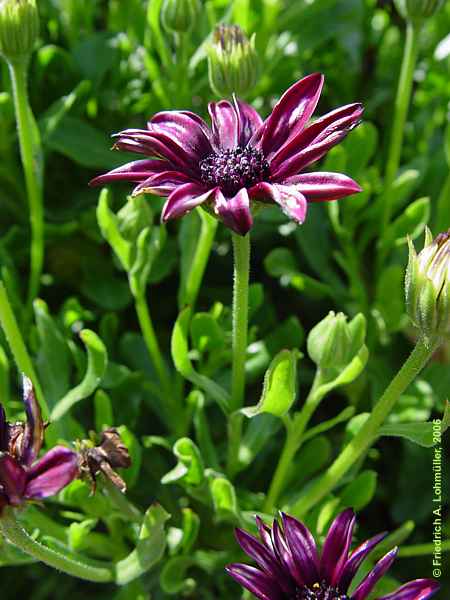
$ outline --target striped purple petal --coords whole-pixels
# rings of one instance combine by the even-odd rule
[[[18,505],[22,502],[23,494],[26,482],[26,472],[17,461],[8,454],[4,453],[0,453],[0,485],[2,489],[2,493],[8,498],[8,504],[14,505]]]
[[[356,589],[351,596],[352,600],[366,600],[377,583],[388,570],[395,559],[399,548],[394,548],[377,562],[373,568]]]
[[[333,586],[339,583],[341,574],[345,566],[348,556],[351,544],[353,531],[355,523],[355,515],[352,509],[347,509],[338,515],[334,520],[330,527],[324,543],[322,551],[320,571],[321,571],[321,579],[326,581]]]
[[[319,561],[315,542],[313,537],[308,528],[302,523],[296,519],[282,512],[283,527],[286,540],[305,585],[309,586],[313,585],[319,581]]]
[[[285,180],[283,184],[295,185],[296,189],[306,197],[308,201],[326,201],[337,200],[355,193],[361,192],[362,188],[352,179],[344,174],[329,172],[312,172],[310,173],[304,173],[292,176]]]
[[[42,447],[44,436],[44,425],[40,408],[35,396],[33,385],[30,379],[24,375],[23,378],[23,400],[25,405],[25,409],[27,417],[27,421],[25,426],[22,444],[20,463],[29,467],[36,459]]]
[[[133,189],[132,196],[135,197],[144,193],[149,193],[165,197],[170,195],[178,187],[187,183],[192,183],[192,178],[185,174],[179,171],[167,170],[156,174],[152,175],[138,185]]]
[[[115,181],[120,181],[141,182],[159,173],[173,169],[172,165],[166,161],[158,159],[144,159],[130,162],[95,178],[89,182],[89,186],[94,186],[103,185]]]
[[[53,495],[57,493],[72,481],[78,474],[79,469],[78,464],[78,455],[73,451],[62,446],[56,446],[48,452],[27,471],[27,483],[23,494],[25,498],[32,499],[42,499]]]
[[[238,234],[244,236],[248,233],[252,226],[253,220],[250,209],[250,202],[247,189],[243,188],[237,192],[233,197],[225,197],[219,188],[216,188],[214,196],[214,207],[215,213],[219,215],[224,224]]]
[[[215,190],[209,190],[205,191],[205,188],[195,183],[187,183],[176,188],[170,195],[163,208],[161,218],[164,223],[170,219],[180,217],[184,215],[194,208],[209,200],[213,194]]]
[[[371,538],[363,543],[354,550],[347,561],[340,577],[339,584],[339,589],[343,592],[347,592],[349,586],[363,561],[374,548],[386,537],[387,533],[383,532]]]
[[[437,581],[428,579],[418,579],[401,586],[399,589],[392,593],[379,598],[378,600],[427,600],[433,596],[438,592],[440,587]]]
[[[239,145],[240,123],[235,106],[227,100],[209,103],[208,110],[211,118],[212,126],[213,141],[214,145],[217,150],[223,150],[236,148]]]
[[[211,139],[211,134],[205,122],[196,114],[189,111],[165,111],[157,113],[149,122],[148,127],[150,132],[160,131],[167,134],[175,139],[178,145],[184,149],[192,156],[199,160],[206,155],[212,152]]]
[[[275,202],[289,218],[300,224],[305,221],[307,210],[307,201],[304,195],[299,191],[295,185],[288,185],[274,184],[262,182],[252,187],[249,191],[249,197],[263,201]]]
[[[283,592],[272,578],[254,567],[237,563],[226,566],[226,570],[235,581],[251,592],[254,596],[260,600],[283,600]]]
[[[267,157],[269,157],[280,148],[283,144],[302,131],[315,109],[319,99],[323,84],[323,75],[315,73],[305,77],[290,87],[283,95],[275,106],[271,114],[264,123],[264,130],[261,141],[261,148]]]
[[[235,109],[238,117],[239,125],[239,136],[238,143],[241,147],[245,147],[252,139],[252,145],[256,144],[258,136],[262,135],[262,129],[263,121],[258,112],[250,105],[235,97],[234,99]]]

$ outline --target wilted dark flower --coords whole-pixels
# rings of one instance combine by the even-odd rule
[[[241,547],[257,564],[259,568],[243,564],[232,564],[227,567],[228,573],[240,584],[247,589],[259,600],[365,600],[393,562],[397,553],[396,547],[380,559],[352,593],[348,593],[350,585],[364,559],[387,534],[384,533],[377,535],[363,543],[350,553],[355,516],[352,510],[348,509],[341,513],[332,523],[324,543],[320,558],[312,535],[306,526],[291,516],[282,513],[282,526],[275,520],[271,529],[257,518],[260,540],[240,529],[236,529],[236,537]],[[435,594],[439,587],[434,580],[418,579],[403,586],[393,593],[384,596],[377,600],[426,600]]]
[[[127,468],[131,466],[131,460],[128,449],[123,442],[117,430],[113,428],[109,428],[102,432],[100,444],[94,447],[88,440],[81,443],[80,458],[80,468],[82,476],[86,476],[91,483],[93,491],[95,491],[96,485],[96,477],[100,472],[124,493],[126,490],[126,485],[122,478],[116,473],[114,469],[119,468]]]
[[[360,122],[363,110],[361,104],[352,104],[336,109],[307,126],[319,99],[323,83],[323,75],[316,73],[304,78],[289,88],[275,106],[271,114],[264,122],[253,107],[236,98],[232,102],[225,100],[209,104],[212,129],[196,114],[186,111],[169,111],[157,113],[148,123],[146,130],[130,129],[117,134],[116,149],[134,152],[154,157],[129,163],[94,179],[90,184],[98,185],[118,180],[125,180],[137,183],[132,195],[150,193],[168,197],[162,213],[163,221],[182,216],[197,206],[202,206],[220,218],[224,224],[240,235],[245,235],[252,226],[251,201],[269,204],[277,203],[288,217],[299,223],[304,223],[308,201],[336,200],[362,190],[357,183],[343,174],[324,172],[301,172],[321,158]]]
[[[0,403],[0,511],[5,505],[17,506],[28,500],[39,500],[55,494],[72,481],[78,474],[77,454],[73,451],[62,446],[56,446],[35,462],[41,449],[43,441],[44,427],[39,406],[36,401],[32,384],[28,378],[23,378],[24,401],[27,418],[27,423],[7,423],[4,408]]]

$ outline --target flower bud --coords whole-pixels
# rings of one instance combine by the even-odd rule
[[[418,256],[410,239],[409,244],[409,259],[405,281],[406,305],[408,314],[413,322],[419,329],[426,339],[433,340],[449,336],[450,332],[450,230],[440,234],[433,240],[431,233],[427,228],[424,247]]]
[[[439,9],[443,2],[443,0],[395,0],[396,7],[404,18],[414,23],[419,23],[423,20],[432,16]]]
[[[220,97],[230,96],[234,93],[240,96],[245,96],[256,84],[259,70],[258,59],[255,48],[255,38],[254,34],[249,40],[238,25],[221,25],[213,32],[213,40],[207,49],[208,56],[209,79],[212,90]]]
[[[161,14],[162,22],[165,28],[169,31],[183,33],[189,31],[200,11],[200,4],[199,0],[164,0],[162,5]]]
[[[366,331],[366,321],[364,316],[360,313],[351,321],[347,323],[347,316],[342,313],[335,314],[332,310],[327,316],[312,329],[308,337],[307,344],[308,354],[315,364],[322,369],[333,369],[339,371],[349,364],[359,351],[364,343]]]
[[[8,60],[12,61],[26,58],[32,52],[39,33],[39,19],[38,12],[35,0],[0,0],[0,53]]]

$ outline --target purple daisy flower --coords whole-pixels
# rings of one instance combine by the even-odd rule
[[[259,568],[243,564],[232,564],[227,567],[228,574],[260,600],[366,600],[376,584],[390,567],[397,554],[397,547],[382,557],[350,595],[348,589],[364,559],[387,534],[379,534],[364,542],[350,553],[350,549],[355,521],[355,515],[350,508],[338,515],[331,525],[319,557],[313,536],[305,525],[289,515],[282,514],[282,526],[275,520],[271,529],[256,517],[260,540],[241,529],[236,530],[237,541],[245,552],[256,562]],[[393,593],[384,596],[377,600],[426,600],[432,597],[440,588],[434,580],[418,579],[405,584]]]
[[[186,111],[167,111],[158,113],[149,121],[145,130],[130,129],[117,133],[114,148],[154,157],[128,163],[92,180],[90,185],[101,185],[112,181],[125,180],[138,183],[131,194],[150,193],[167,197],[162,214],[163,221],[182,216],[194,208],[201,205],[221,219],[224,224],[238,234],[245,235],[253,225],[251,206],[252,201],[278,204],[288,217],[298,223],[304,223],[308,201],[336,200],[360,191],[360,186],[346,175],[327,172],[302,172],[309,166],[321,158],[347,135],[360,121],[363,109],[360,103],[350,104],[334,110],[307,126],[318,102],[323,84],[323,75],[314,73],[293,84],[283,95],[268,118],[264,122],[254,108],[237,98],[210,103],[211,130],[197,114]]]
[[[39,406],[35,398],[32,384],[28,377],[23,377],[24,401],[27,418],[27,423],[10,423],[6,420],[5,411],[0,403],[0,514],[3,507],[8,506],[18,506],[27,500],[39,500],[55,494],[72,481],[78,474],[78,457],[75,452],[62,446],[56,446],[35,462],[42,447],[44,434],[44,425]]]

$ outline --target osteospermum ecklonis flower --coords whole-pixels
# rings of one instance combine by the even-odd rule
[[[182,216],[199,205],[215,214],[228,228],[243,236],[253,227],[252,203],[277,204],[289,218],[298,223],[304,223],[308,202],[339,199],[362,190],[360,186],[346,175],[329,172],[305,171],[345,137],[360,121],[363,109],[361,104],[355,103],[338,108],[308,124],[318,102],[323,84],[323,75],[316,73],[303,78],[288,89],[275,106],[269,117],[264,121],[252,106],[236,98],[231,101],[223,100],[209,104],[211,128],[197,115],[188,111],[167,111],[158,113],[147,123],[147,129],[128,129],[116,135],[115,148],[151,157],[129,163],[94,179],[90,185],[100,185],[119,180],[126,180],[137,184],[131,194],[149,193],[167,197],[162,213],[162,221]]]
[[[23,383],[24,392],[23,397],[27,419],[26,423],[10,423],[6,420],[5,411],[0,403],[0,513],[5,506],[19,506],[29,500],[40,500],[56,494],[73,480],[78,474],[78,457],[77,453],[63,446],[56,446],[38,459],[43,442],[44,434],[44,426],[40,409],[36,400],[33,388],[30,380],[24,376]]]
[[[366,600],[369,596],[377,583],[389,569],[397,554],[396,547],[381,558],[353,591],[349,592],[352,581],[363,561],[387,534],[379,534],[364,542],[350,552],[355,520],[355,515],[350,508],[338,515],[331,525],[319,555],[313,536],[305,525],[287,514],[281,514],[281,524],[275,519],[271,528],[257,518],[259,539],[240,529],[236,529],[237,540],[244,552],[256,562],[257,567],[244,564],[232,564],[227,567],[228,573],[240,584],[260,600]],[[377,600],[426,600],[434,595],[440,587],[434,580],[418,579],[405,584],[393,593],[377,598]]]

